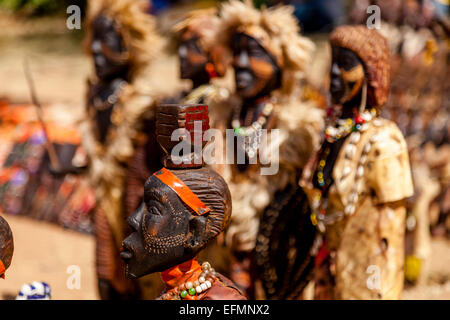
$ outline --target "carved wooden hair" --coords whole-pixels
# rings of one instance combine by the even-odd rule
[[[228,225],[231,219],[232,204],[230,191],[224,179],[216,172],[207,168],[202,168],[198,169],[169,170],[185,183],[202,202],[212,210],[205,215],[207,218],[207,227],[208,239],[204,239],[208,242],[220,234]]]

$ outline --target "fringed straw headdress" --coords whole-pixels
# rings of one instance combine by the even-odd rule
[[[250,0],[246,0],[242,2],[238,0],[232,0],[222,5],[220,14],[223,22],[223,37],[226,37],[228,42],[232,41],[233,34],[240,32],[244,33],[256,39],[275,59],[282,71],[282,81],[281,92],[288,93],[293,89],[293,82],[296,79],[295,74],[305,71],[310,61],[314,45],[310,40],[300,35],[300,29],[298,22],[293,14],[294,8],[291,6],[278,6],[267,9],[263,8],[259,10],[255,8]]]
[[[390,64],[389,49],[387,41],[380,33],[373,29],[369,29],[365,26],[342,26],[335,29],[330,36],[330,42],[332,46],[342,47],[350,50],[356,53],[363,62],[368,80],[367,97],[369,106],[380,107],[386,102],[388,96],[390,79]]]
[[[163,45],[163,40],[158,34],[156,30],[156,22],[153,16],[145,12],[149,4],[149,0],[90,0],[87,19],[88,23],[88,32],[86,44],[89,53],[92,39],[92,23],[100,14],[114,21],[116,27],[123,39],[125,48],[127,51],[129,61],[131,65],[131,71],[133,75],[146,67],[159,53]]]
[[[212,61],[219,76],[224,76],[231,59],[228,49],[227,51],[220,33],[221,31],[221,21],[218,16],[216,8],[209,8],[207,9],[200,9],[189,12],[184,20],[178,23],[174,26],[173,31],[180,34],[186,31],[190,31],[199,37],[199,41],[201,48],[205,53],[209,54]]]

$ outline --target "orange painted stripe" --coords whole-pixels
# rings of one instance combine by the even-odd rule
[[[212,210],[206,206],[192,191],[189,187],[185,185],[183,181],[182,181],[167,169],[163,168],[155,173],[154,176],[172,189],[180,198],[184,203],[190,207],[193,211],[199,215],[202,215],[207,213]]]

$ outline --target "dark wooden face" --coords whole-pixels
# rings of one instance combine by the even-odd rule
[[[12,232],[8,224],[5,219],[3,219],[0,215],[0,259],[3,263],[6,270],[10,266],[14,250],[13,237]]]
[[[332,98],[334,104],[342,104],[352,100],[360,92],[365,76],[363,65],[356,53],[348,49],[340,47],[332,47],[332,63],[330,73],[330,91]]]
[[[268,94],[279,87],[281,82],[281,71],[274,58],[252,37],[243,33],[236,33],[233,39],[232,49],[234,58],[233,63],[235,74],[236,90],[239,95],[244,98],[252,98]]]
[[[126,265],[126,276],[132,278],[136,278],[150,273],[163,271],[184,261],[185,253],[184,245],[189,229],[189,220],[191,216],[190,212],[174,191],[164,184],[157,177],[151,176],[145,186],[144,204],[128,219],[128,223],[133,232],[123,241],[123,249],[121,256]]]
[[[183,79],[190,79],[194,81],[198,78],[202,78],[207,76],[206,65],[209,61],[208,53],[203,51],[200,44],[199,36],[192,32],[188,30],[182,34],[180,41],[178,52],[180,64],[180,77]]]
[[[97,75],[101,79],[105,79],[117,77],[121,77],[125,78],[124,74],[126,74],[128,67],[128,61],[123,61],[118,57],[122,57],[125,51],[122,37],[115,27],[114,21],[101,15],[94,20],[92,27],[93,38],[90,48],[94,59],[94,63]]]

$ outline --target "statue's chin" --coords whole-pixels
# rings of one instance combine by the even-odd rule
[[[135,272],[130,272],[129,270],[129,266],[127,263],[125,266],[125,274],[126,278],[131,279],[135,279],[139,277],[139,276],[134,273]]]
[[[125,274],[126,278],[131,279],[136,279],[137,278],[134,274],[127,272]]]

